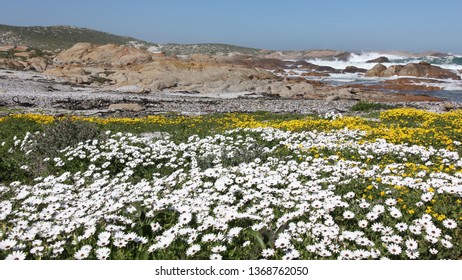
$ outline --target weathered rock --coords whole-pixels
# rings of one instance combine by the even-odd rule
[[[283,69],[288,68],[291,62],[289,62],[277,59],[261,58],[256,57],[239,55],[228,59],[217,61],[212,62],[222,62],[233,65],[238,65],[243,66],[249,68],[261,68],[271,70],[283,68]]]
[[[293,68],[301,68],[299,67],[306,68],[310,68],[315,65],[311,63],[310,63],[305,60],[299,60],[295,62],[290,66]]]
[[[379,57],[378,58],[366,61],[366,63],[386,63],[390,62],[388,58],[383,56]]]
[[[57,64],[66,64],[95,65],[109,65],[117,67],[120,67],[150,62],[152,59],[152,54],[146,51],[131,47],[120,46],[111,44],[100,46],[87,43],[78,43],[69,49],[62,51],[55,57],[54,62]]]
[[[459,80],[462,78],[455,73],[449,70],[436,66],[430,64],[426,62],[422,62],[418,63],[411,63],[406,65],[399,71],[398,76],[409,76],[422,77],[442,79],[448,79]]]
[[[375,90],[380,91],[385,90],[389,91],[390,90],[403,92],[401,91],[434,91],[443,89],[443,84],[441,81],[428,79],[410,78],[399,78],[397,79],[392,79],[379,82],[381,83],[371,85],[365,84],[359,84],[349,85],[355,88],[367,90]],[[436,84],[441,83],[441,86],[432,85],[428,85],[428,83]]]
[[[24,52],[28,50],[28,47],[26,46],[16,46],[15,49],[15,51],[20,52]]]
[[[22,58],[28,58],[31,53],[26,51],[24,52],[18,52],[14,54],[15,57]]]
[[[339,70],[332,67],[326,66],[321,66],[307,62],[303,60],[302,61],[298,61],[294,63],[291,67],[291,68],[307,70],[313,71],[324,72],[335,73],[339,73]]]
[[[278,69],[273,72],[275,74],[286,74],[285,70],[283,69]]]
[[[360,68],[353,66],[347,66],[343,71],[343,73],[366,73],[367,71],[366,69]]]
[[[119,111],[117,110],[124,111],[130,111],[137,112],[145,110],[145,108],[139,104],[137,103],[118,103],[116,104],[110,104],[108,108],[109,111]]]
[[[443,89],[437,86],[431,85],[426,84],[430,82],[436,84],[439,82],[436,80],[423,79],[413,78],[399,78],[397,79],[387,80],[383,82],[383,89],[399,91],[434,91]]]
[[[334,101],[339,100],[341,99],[339,95],[335,94],[336,95],[331,95],[326,97],[325,100],[328,101]]]
[[[342,53],[335,56],[334,55],[334,59],[341,61],[348,61],[350,59],[351,55],[352,54],[348,52],[344,52]]]
[[[371,69],[366,72],[365,76],[368,77],[380,77],[384,74],[382,73],[388,68],[382,64],[377,64]]]
[[[397,65],[391,66],[387,68],[384,65],[380,64],[375,65],[373,68],[366,72],[366,77],[388,77],[396,75],[401,76],[408,76],[428,78],[461,80],[460,76],[450,70],[444,69],[440,67],[432,65],[426,62],[421,62],[419,63],[410,63],[404,66]]]
[[[0,59],[0,69],[7,69],[8,64],[6,59]]]
[[[30,62],[29,68],[32,70],[39,71],[37,72],[42,72],[46,69],[47,65],[47,59],[46,59],[42,57],[35,57],[28,60],[29,64]]]
[[[11,45],[2,45],[4,46],[0,46],[0,52],[6,52],[10,51],[15,47]]]
[[[7,69],[16,70],[23,70],[29,65],[26,62],[13,60],[7,60],[6,66]]]
[[[385,77],[389,77],[393,76],[398,75],[399,71],[405,66],[402,65],[391,65],[393,66],[389,66],[386,70],[382,72],[382,76]]]
[[[455,109],[455,105],[451,102],[445,102],[443,105],[443,109],[446,111],[450,111]]]

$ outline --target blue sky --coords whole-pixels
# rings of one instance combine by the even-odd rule
[[[27,0],[5,1],[1,4],[0,15],[0,23],[4,24],[25,26],[40,25],[71,25],[95,29],[121,35],[128,35],[152,42],[165,43],[224,43],[275,50],[320,49],[353,50],[402,50],[418,52],[432,50],[462,54],[462,24],[460,20],[462,9],[462,0],[350,0],[172,0],[145,1],[141,0],[81,0],[77,1],[55,0]]]

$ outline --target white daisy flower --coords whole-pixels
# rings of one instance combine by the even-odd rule
[[[96,256],[98,260],[105,260],[109,259],[109,258],[111,251],[109,248],[105,247],[101,248],[98,248],[96,251]]]
[[[349,260],[354,258],[354,253],[350,250],[342,250],[340,253],[340,259]]]
[[[222,260],[222,256],[218,254],[214,254],[210,255],[210,260]]]
[[[409,239],[405,241],[405,244],[407,249],[412,251],[413,250],[417,250],[418,246],[417,240],[416,242],[414,239]]]
[[[387,247],[388,252],[393,255],[397,255],[401,254],[402,250],[400,246],[397,244],[390,243],[392,244],[388,244]]]
[[[424,202],[428,202],[431,201],[434,195],[433,193],[429,192],[425,193],[424,192],[421,196],[421,200]]]
[[[267,258],[273,256],[275,252],[273,249],[267,248],[268,249],[264,249],[262,252],[262,256],[265,258]]]
[[[13,248],[17,243],[17,241],[12,239],[5,239],[7,240],[0,241],[0,250],[9,250]]]
[[[438,250],[435,248],[430,248],[429,250],[430,254],[434,255],[438,254]]]
[[[92,249],[93,248],[89,245],[86,245],[84,246],[74,254],[74,258],[78,260],[82,260],[87,258],[89,255]]]
[[[13,252],[6,257],[5,260],[25,260],[26,256],[26,254],[24,252],[20,251],[15,251]]]
[[[358,226],[361,228],[366,228],[368,225],[368,221],[366,220],[362,220],[358,221]]]
[[[453,247],[453,245],[450,241],[443,239],[442,238],[441,243],[444,247],[449,249]]]
[[[348,211],[348,210],[343,213],[343,217],[346,219],[352,219],[356,216],[355,215],[352,211]]]
[[[192,245],[186,252],[187,257],[188,256],[192,256],[196,254],[196,253],[200,251],[201,247],[200,245],[196,244]]]
[[[218,253],[225,252],[226,250],[226,246],[220,245],[218,246],[216,246],[211,249],[212,252],[214,253]]]
[[[399,232],[403,232],[407,230],[408,229],[408,225],[405,223],[397,223],[395,226],[395,227]]]
[[[451,219],[446,219],[444,220],[443,221],[443,226],[448,229],[453,229],[457,228],[457,222],[455,220]]]
[[[385,203],[385,204],[389,206],[393,206],[397,204],[397,203],[396,199],[392,198],[390,198],[386,200]]]
[[[419,251],[415,250],[407,250],[405,251],[408,258],[411,259],[418,259],[420,255]]]

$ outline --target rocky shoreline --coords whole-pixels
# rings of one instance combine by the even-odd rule
[[[173,113],[188,115],[194,115],[214,113],[240,112],[247,113],[262,111],[278,113],[323,114],[330,112],[346,113],[357,101],[351,100],[315,100],[284,98],[253,93],[249,92],[213,94],[206,95],[194,93],[190,94],[184,92],[142,93],[123,93],[111,91],[103,91],[96,88],[77,86],[72,84],[59,82],[31,72],[21,72],[3,71],[0,75],[0,112],[4,115],[13,112],[38,112],[53,115],[80,115],[111,116],[115,115],[130,116],[141,116],[158,114]],[[448,109],[448,102],[412,102],[391,102],[396,105],[420,108],[433,111],[444,111]],[[451,109],[462,108],[462,103],[451,103]]]
[[[10,58],[0,59],[0,111],[3,115],[13,111],[28,112],[40,112],[49,114],[114,115],[143,115],[169,113],[197,114],[264,111],[278,113],[322,114],[331,111],[348,112],[350,107],[358,101],[389,103],[438,111],[460,108],[460,104],[454,103],[449,104],[436,97],[403,93],[412,89],[425,90],[435,90],[419,83],[421,77],[461,79],[451,71],[425,63],[386,67],[380,64],[370,70],[348,67],[343,70],[313,64],[304,60],[292,61],[266,57],[237,54],[214,56],[195,54],[185,57],[170,56],[128,46],[108,45],[95,45],[87,43],[79,43],[66,50],[38,57],[27,48],[7,50]],[[361,71],[370,77],[404,76],[394,80],[387,80],[382,84],[361,84],[339,85],[331,84],[310,77]],[[347,59],[350,53],[335,55],[333,59]],[[411,80],[407,75],[416,76]],[[385,61],[381,59],[370,63]]]

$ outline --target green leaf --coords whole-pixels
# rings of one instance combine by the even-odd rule
[[[262,250],[267,248],[266,247],[263,237],[260,233],[260,232],[252,230],[247,230],[246,232],[253,238],[256,243]]]

